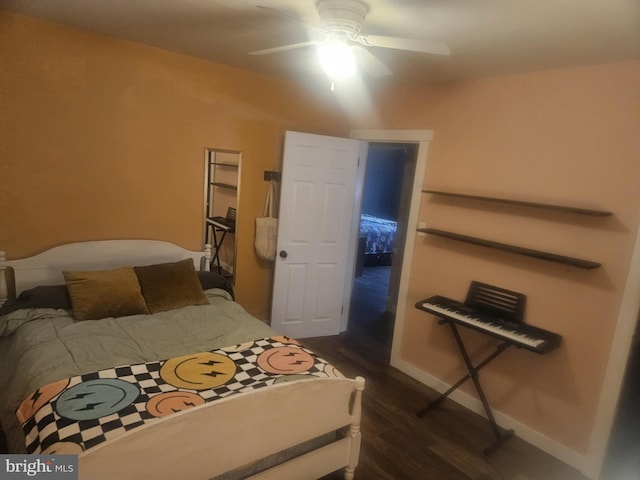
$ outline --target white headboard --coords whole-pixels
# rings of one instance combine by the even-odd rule
[[[138,266],[178,261],[187,258],[192,258],[196,269],[209,270],[211,261],[211,246],[206,244],[203,252],[190,251],[169,242],[153,240],[105,240],[73,243],[57,246],[31,257],[7,261],[4,252],[0,252],[0,306],[13,291],[11,275],[7,274],[7,267],[11,267],[15,276],[15,296],[23,291],[38,285],[49,285],[64,284],[62,270],[100,270],[117,268],[127,266]]]

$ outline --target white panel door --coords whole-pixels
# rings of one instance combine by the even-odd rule
[[[271,322],[272,327],[283,334],[298,338],[339,334],[340,328],[354,199],[360,147],[360,141],[356,140],[286,131],[282,175],[278,237],[278,255],[275,262],[274,286]]]

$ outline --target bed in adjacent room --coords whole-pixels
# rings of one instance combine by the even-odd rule
[[[143,241],[104,241],[60,246],[31,258],[0,263],[0,277],[9,279],[7,290],[12,297],[0,310],[0,421],[11,452],[41,454],[66,453],[79,454],[79,478],[222,478],[317,478],[344,467],[346,478],[352,478],[359,454],[361,402],[364,379],[346,379],[336,369],[295,340],[280,335],[234,302],[232,285],[214,272],[196,271],[194,265],[208,265],[210,253],[191,252],[165,242]]]
[[[363,240],[364,246],[360,250],[359,255],[363,255],[362,261],[364,266],[391,265],[394,246],[396,237],[397,225],[396,221],[367,214],[361,214],[360,225],[360,236]]]

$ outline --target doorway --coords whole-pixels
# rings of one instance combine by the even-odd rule
[[[621,480],[635,478],[640,470],[640,459],[637,454],[640,449],[640,412],[638,408],[640,401],[640,319],[636,324],[626,368],[625,374],[617,405],[616,414],[612,427],[607,449],[602,467],[601,479]]]
[[[371,340],[384,354],[386,358],[390,358],[405,241],[407,236],[409,213],[417,159],[418,145],[414,143],[382,143],[370,142],[365,167],[362,195],[358,244],[349,315],[349,333]]]

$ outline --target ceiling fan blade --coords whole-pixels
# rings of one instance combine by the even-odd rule
[[[250,55],[265,55],[282,52],[305,47],[322,43],[323,42],[313,40],[309,41],[286,45],[270,48],[249,52]]]
[[[371,53],[368,49],[358,46],[353,46],[352,50],[356,59],[357,65],[370,76],[376,78],[392,75],[392,71],[381,61]]]
[[[316,23],[312,23],[298,16],[287,11],[277,9],[261,5],[257,5],[257,7],[270,13],[274,15],[300,24],[304,26],[308,29],[312,31],[324,33],[327,34],[326,30]]]
[[[368,35],[358,38],[359,42],[365,45],[378,47],[412,51],[440,55],[450,55],[450,49],[445,43],[419,39],[415,39],[375,35]]]

